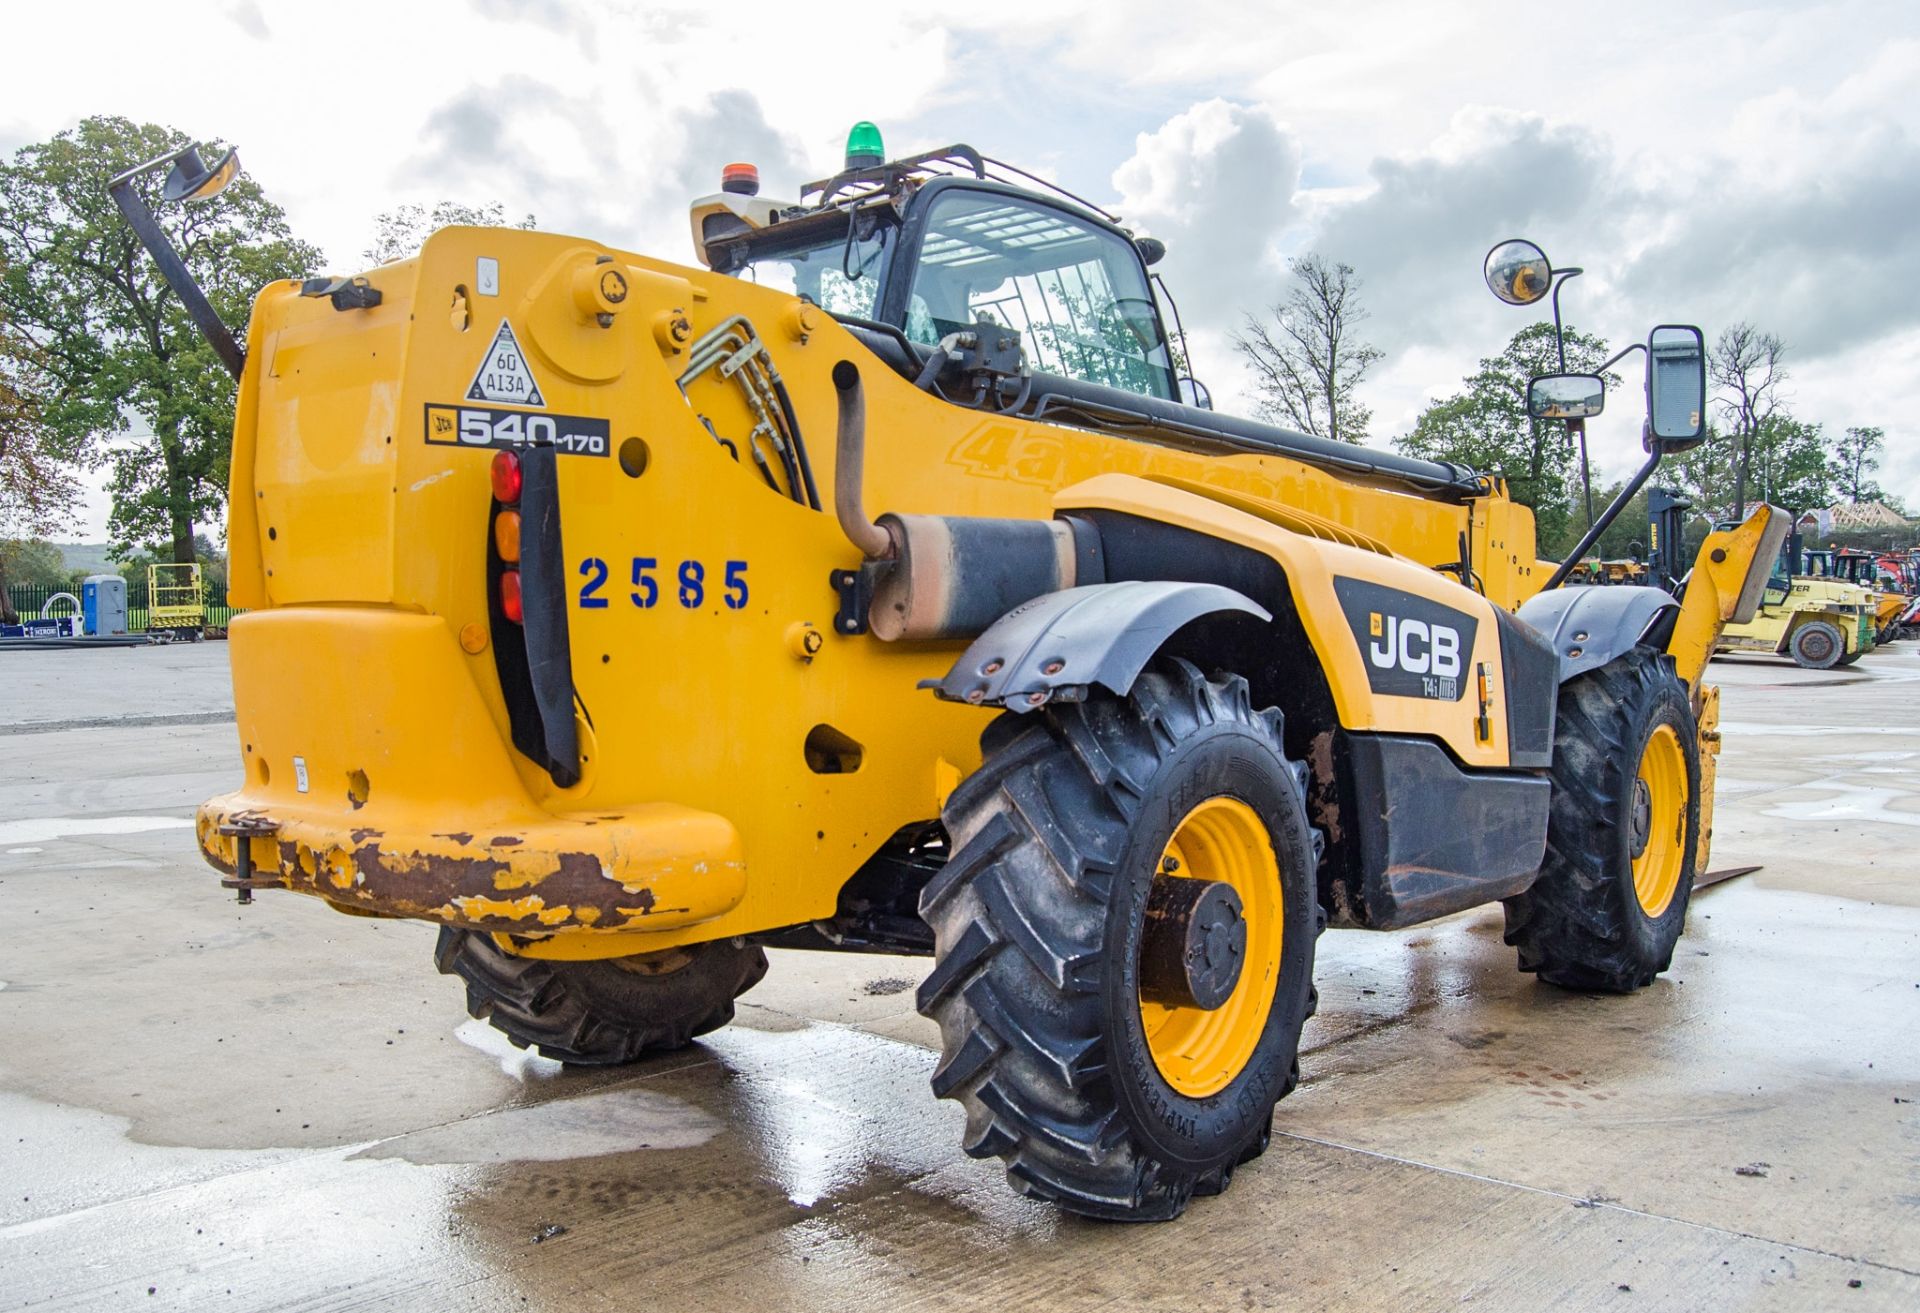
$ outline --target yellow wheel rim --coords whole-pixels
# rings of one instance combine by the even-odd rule
[[[1219,1008],[1171,1007],[1139,999],[1139,1009],[1150,1052],[1162,1077],[1182,1095],[1199,1099],[1228,1087],[1251,1059],[1266,1025],[1278,983],[1284,938],[1284,911],[1279,863],[1268,830],[1252,807],[1237,799],[1216,795],[1193,808],[1176,827],[1162,857],[1161,871],[1230,885],[1241,900],[1248,935],[1242,972],[1231,994]]]
[[[1685,823],[1689,798],[1685,756],[1675,729],[1665,724],[1656,727],[1643,750],[1635,781],[1629,821],[1634,890],[1640,906],[1649,917],[1658,917],[1668,909],[1678,888],[1686,857]]]

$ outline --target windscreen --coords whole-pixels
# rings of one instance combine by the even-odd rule
[[[1161,398],[1172,397],[1169,354],[1140,261],[1124,238],[1050,207],[999,194],[953,189],[936,196],[923,234],[905,328],[909,338],[929,345],[982,319],[1019,330],[1029,365],[1036,370]]]

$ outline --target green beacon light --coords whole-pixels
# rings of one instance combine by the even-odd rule
[[[845,167],[849,170],[873,168],[885,163],[885,153],[880,131],[874,123],[864,120],[856,123],[849,133],[846,150]]]

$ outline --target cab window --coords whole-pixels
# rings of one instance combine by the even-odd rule
[[[1035,370],[1161,398],[1171,398],[1170,358],[1140,261],[1126,239],[1054,208],[995,193],[950,189],[935,195],[923,232],[904,326],[909,338],[927,345],[984,319],[1019,331],[1028,364]]]

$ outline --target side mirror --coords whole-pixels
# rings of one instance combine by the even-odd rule
[[[1165,242],[1154,237],[1139,237],[1134,239],[1134,244],[1144,264],[1150,267],[1156,264],[1165,256],[1167,249]]]
[[[1493,246],[1483,263],[1483,275],[1489,288],[1499,300],[1511,305],[1522,306],[1540,301],[1550,289],[1554,272],[1541,247],[1523,239],[1511,239]]]
[[[1530,380],[1528,387],[1528,412],[1533,419],[1580,419],[1601,415],[1605,401],[1605,382],[1600,376],[1588,374],[1555,374],[1536,377]]]
[[[1183,376],[1177,380],[1177,399],[1183,404],[1202,409],[1213,410],[1209,388],[1191,377]]]
[[[206,201],[220,194],[238,176],[240,168],[236,150],[230,149],[210,168],[204,164],[195,146],[190,145],[176,154],[163,187],[162,199],[167,202]]]
[[[1664,325],[1654,328],[1648,340],[1648,366],[1647,381],[1648,407],[1647,450],[1671,454],[1690,450],[1705,438],[1706,371],[1703,335],[1698,327],[1683,325]]]

